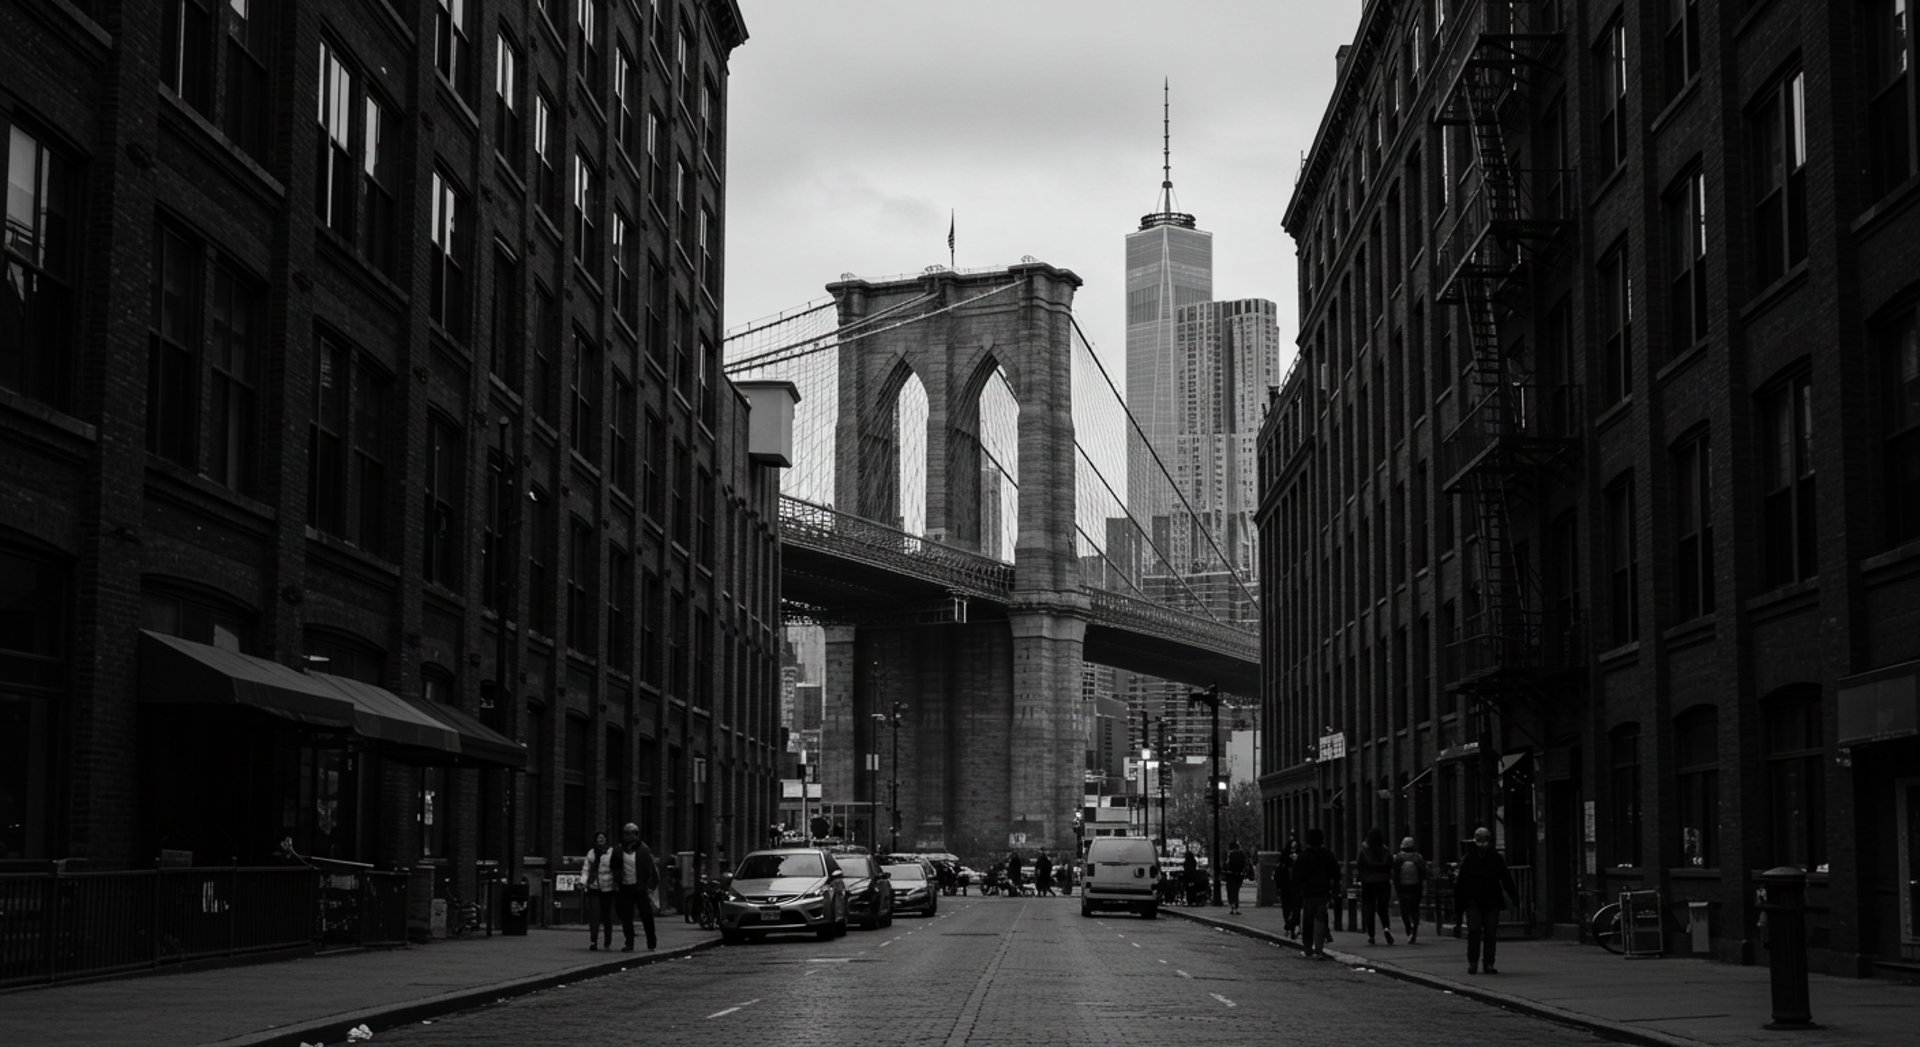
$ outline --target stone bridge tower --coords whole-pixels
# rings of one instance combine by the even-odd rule
[[[927,394],[926,537],[975,552],[982,549],[980,402],[996,368],[1004,369],[1017,404],[1018,510],[1013,599],[1005,619],[925,622],[881,616],[827,629],[827,705],[821,773],[826,795],[890,802],[894,763],[894,729],[872,718],[904,702],[898,745],[899,847],[949,850],[971,860],[1004,856],[1009,847],[1072,854],[1072,817],[1082,801],[1085,736],[1081,693],[1082,655],[1088,607],[1075,554],[1075,449],[1072,410],[1072,297],[1081,280],[1069,271],[1035,262],[980,274],[936,269],[918,278],[879,283],[851,279],[830,285],[842,327],[925,295],[933,300],[901,311],[902,317],[952,309],[890,330],[886,317],[871,325],[877,333],[841,345],[834,497],[838,510],[890,525],[902,518],[897,417],[900,392],[915,375]],[[884,808],[878,820],[883,847],[890,836]],[[878,774],[866,771],[868,752],[880,755]]]

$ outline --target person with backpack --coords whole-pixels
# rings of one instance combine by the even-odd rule
[[[1293,867],[1294,881],[1300,893],[1303,908],[1302,939],[1303,955],[1308,958],[1329,959],[1324,947],[1330,939],[1328,929],[1328,903],[1338,894],[1342,878],[1341,864],[1330,849],[1324,846],[1324,831],[1317,827],[1307,830],[1305,849],[1301,851]]]
[[[1389,946],[1395,943],[1390,927],[1389,902],[1392,883],[1392,854],[1386,847],[1382,830],[1376,827],[1370,830],[1355,862],[1356,876],[1360,884],[1363,921],[1369,945],[1376,944],[1375,937],[1376,918]]]
[[[1398,900],[1402,924],[1410,945],[1417,941],[1420,918],[1420,907],[1429,870],[1426,859],[1417,851],[1413,837],[1407,837],[1402,840],[1399,851],[1394,857],[1394,872],[1393,881]]]
[[[1223,874],[1229,902],[1229,914],[1240,914],[1239,899],[1242,885],[1248,874],[1248,857],[1237,840],[1232,840],[1230,844]]]

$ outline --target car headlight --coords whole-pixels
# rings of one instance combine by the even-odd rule
[[[908,891],[908,896],[911,897],[923,896],[927,894],[927,889],[923,887],[918,887]]]
[[[744,895],[734,888],[728,887],[724,893],[724,899],[728,901],[744,903],[750,901]]]
[[[804,899],[820,898],[824,896],[825,892],[825,884],[817,884],[802,893],[797,897]]]

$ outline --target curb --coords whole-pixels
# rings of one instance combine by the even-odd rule
[[[1567,1025],[1584,1028],[1611,1041],[1659,1047],[1704,1047],[1704,1041],[1649,1030],[1476,985],[1410,970],[1372,958],[1330,949],[1327,955],[1350,967],[1363,967],[1394,978]],[[1173,908],[1163,908],[1162,912],[1197,923],[1297,950],[1301,948],[1300,941],[1275,933]]]
[[[350,1030],[365,1023],[377,1034],[382,1031],[571,983],[605,976],[647,965],[681,959],[723,944],[717,936],[708,941],[608,960],[545,974],[462,989],[432,997],[382,1006],[240,1035],[212,1042],[223,1047],[298,1047],[301,1043],[345,1043]]]

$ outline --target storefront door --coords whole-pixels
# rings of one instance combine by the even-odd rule
[[[1899,838],[1898,842],[1900,897],[1900,940],[1902,956],[1908,959],[1920,958],[1920,778],[1904,778],[1895,781]]]

